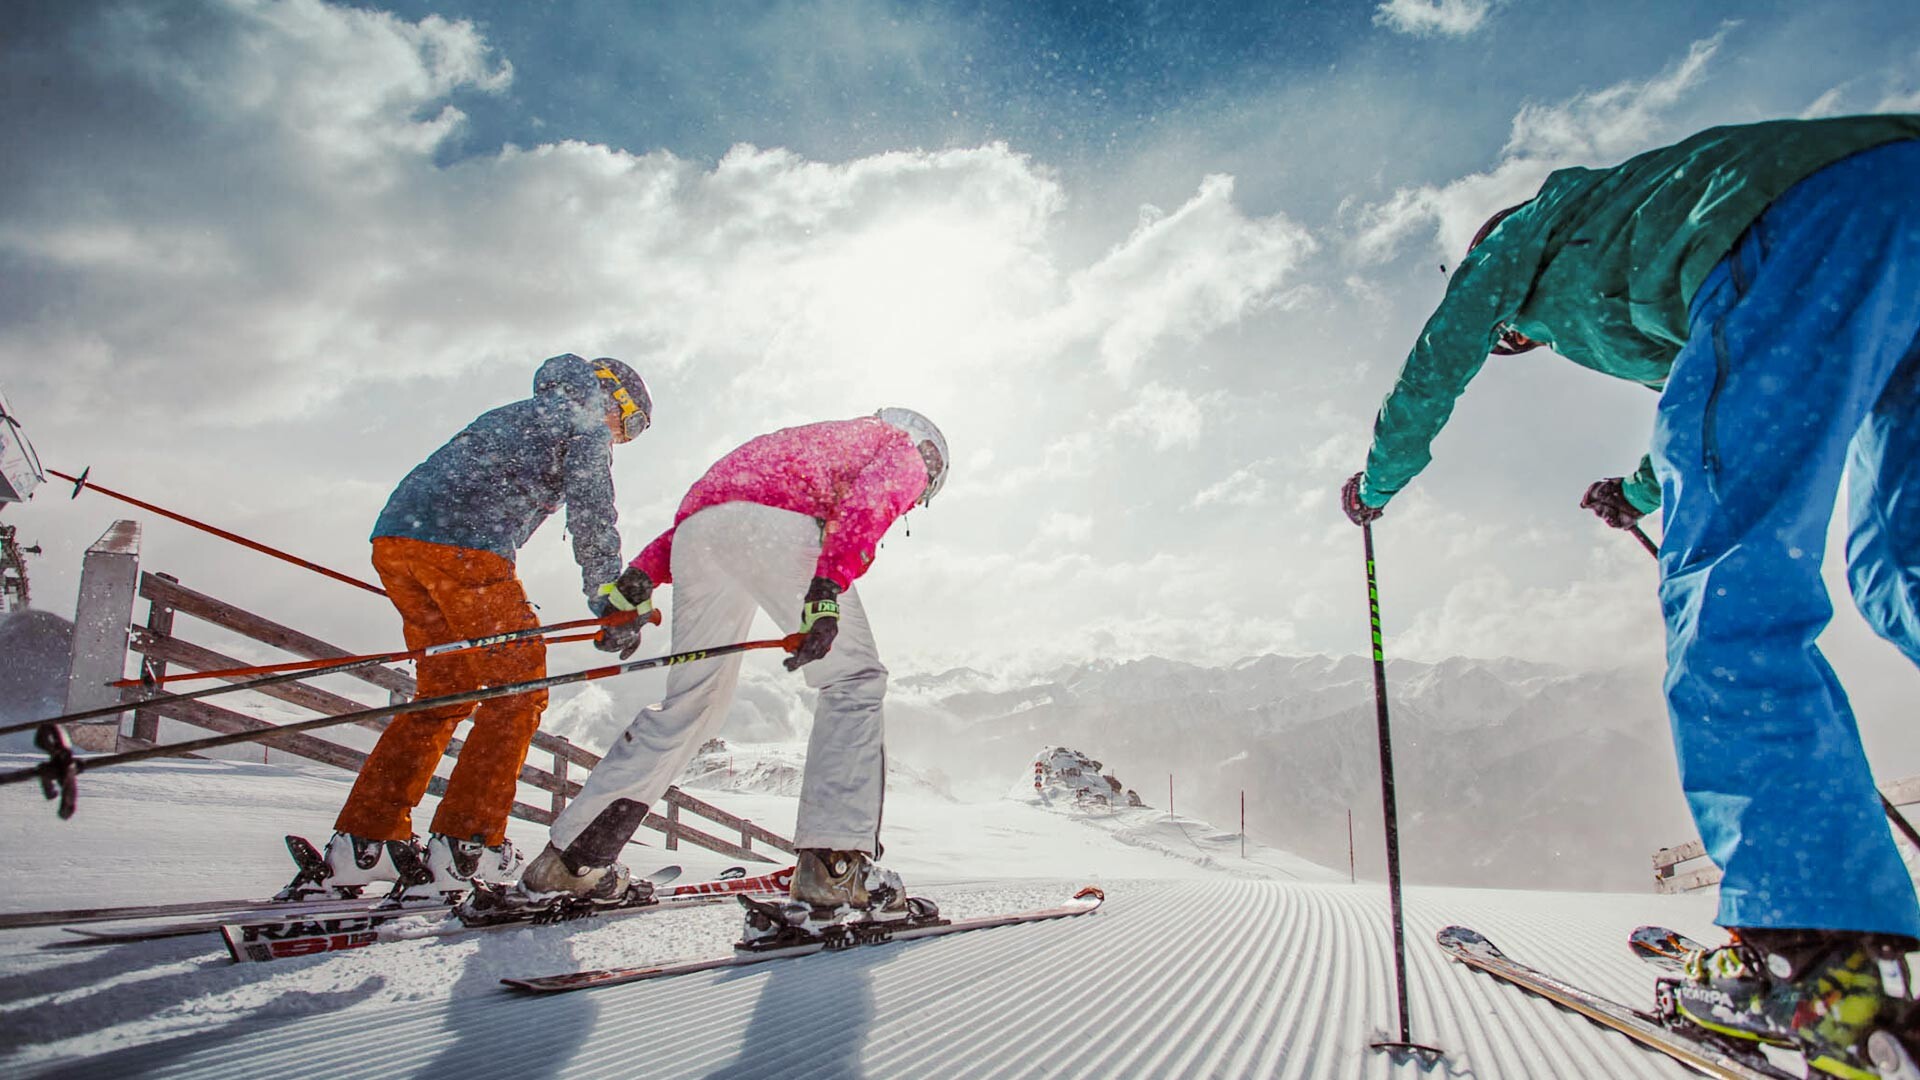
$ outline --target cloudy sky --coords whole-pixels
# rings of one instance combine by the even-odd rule
[[[1361,464],[1373,413],[1474,225],[1564,164],[1609,164],[1715,123],[1920,108],[1920,27],[1907,0],[1805,4],[1436,0],[1198,4],[891,3],[863,0],[708,5],[498,1],[28,2],[11,5],[0,58],[0,382],[48,463],[363,576],[368,528],[397,479],[480,411],[526,394],[536,363],[561,351],[621,356],[647,375],[658,406],[653,430],[615,455],[623,538],[632,552],[663,527],[688,484],[727,448],[774,427],[907,404],[943,425],[955,459],[943,498],[892,533],[862,587],[895,670],[998,669],[1148,653],[1214,663],[1260,652],[1360,652],[1367,634],[1359,536],[1335,508],[1336,487]],[[1656,665],[1661,652],[1650,559],[1576,507],[1589,481],[1633,468],[1650,432],[1653,396],[1538,352],[1488,364],[1437,445],[1435,462],[1377,527],[1389,652],[1415,658],[1512,655],[1582,666]],[[145,566],[356,648],[392,647],[397,627],[381,600],[148,517]],[[49,488],[5,517],[48,551],[32,563],[36,605],[70,614],[81,551],[122,509]],[[1912,692],[1914,674],[1845,611],[1828,639],[1875,732]],[[556,521],[522,551],[521,568],[545,616],[579,614],[578,580]]]

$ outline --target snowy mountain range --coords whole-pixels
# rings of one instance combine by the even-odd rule
[[[1232,828],[1245,792],[1248,836],[1327,866],[1343,868],[1349,859],[1347,811],[1353,811],[1354,859],[1362,877],[1385,874],[1371,664],[1361,657],[1264,655],[1214,667],[1158,658],[1082,663],[1019,678],[964,668],[894,677],[889,698],[889,753],[893,780],[954,799],[999,797],[1044,746],[1072,746],[1100,759],[1150,806],[1166,809],[1170,776],[1175,810]],[[1404,864],[1408,879],[1436,884],[1642,891],[1650,886],[1649,853],[1694,836],[1678,788],[1657,675],[1625,670],[1576,672],[1523,660],[1451,658],[1437,664],[1395,659],[1387,664]],[[815,695],[785,673],[747,664],[723,737],[760,746],[752,769],[733,774],[726,758],[703,754],[685,780],[698,786],[791,795],[796,791]],[[64,620],[32,613],[0,622],[10,663],[0,666],[0,716],[17,719],[57,712],[64,674]],[[657,693],[658,687],[623,687],[616,697],[595,686],[555,701],[543,726],[598,751],[631,720],[634,692]]]
[[[1236,821],[1244,790],[1249,835],[1331,867],[1348,860],[1347,811],[1353,811],[1356,861],[1363,876],[1384,873],[1378,751],[1371,665],[1362,658],[1268,656],[1214,668],[1158,658],[1067,666],[1030,680],[1002,682],[970,668],[895,679],[890,704],[889,747],[906,760],[938,762],[958,789],[988,765],[997,784],[1035,744],[1067,744],[1097,755],[1153,804],[1165,804],[1169,776],[1176,810],[1220,823]],[[1454,658],[1435,664],[1391,660],[1388,675],[1403,862],[1410,880],[1461,885],[1647,890],[1651,851],[1693,836],[1678,786],[1657,677],[1630,671],[1575,672],[1520,660]]]

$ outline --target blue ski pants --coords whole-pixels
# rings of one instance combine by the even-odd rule
[[[1660,589],[1668,645],[1667,697],[1684,792],[1708,853],[1724,871],[1717,922],[1730,927],[1814,928],[1920,936],[1920,906],[1889,831],[1846,694],[1814,642],[1833,614],[1820,570],[1829,523],[1843,473],[1849,481],[1848,570],[1855,603],[1876,631],[1920,665],[1920,141],[1904,141],[1858,153],[1815,172],[1775,200],[1707,279],[1692,302],[1689,337],[1660,400],[1653,452],[1666,506]]]

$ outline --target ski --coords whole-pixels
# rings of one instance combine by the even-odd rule
[[[1663,970],[1670,971],[1682,971],[1687,955],[1692,952],[1703,951],[1706,947],[1685,935],[1664,927],[1648,925],[1636,928],[1629,937],[1629,949],[1637,957]]]
[[[450,936],[576,921],[598,921],[719,901],[733,894],[776,895],[786,892],[794,869],[790,867],[756,877],[715,880],[658,888],[650,901],[627,906],[560,911],[529,911],[522,919],[470,926],[448,912],[435,917],[406,910],[389,913],[371,911],[337,916],[224,925],[218,928],[235,963],[262,962],[353,949],[388,942]]]
[[[200,918],[166,923],[137,923],[133,925],[101,928],[66,926],[61,929],[73,939],[49,943],[45,948],[74,948],[135,942],[218,932],[225,925],[291,921],[307,919],[355,916],[369,914],[411,915],[443,914],[454,908],[451,902],[432,901],[392,907],[383,906],[384,900],[357,899],[265,905],[259,907],[212,914]]]
[[[1774,1066],[1756,1053],[1741,1053],[1705,1038],[1664,1026],[1657,1017],[1578,988],[1509,958],[1480,933],[1462,926],[1449,926],[1437,934],[1438,944],[1456,960],[1611,1028],[1708,1076],[1733,1080],[1777,1080],[1795,1075]]]
[[[741,967],[770,961],[898,941],[919,939],[1087,914],[1099,909],[1105,895],[1098,887],[1088,886],[1060,905],[1016,913],[956,920],[912,920],[903,926],[899,923],[863,923],[833,927],[819,940],[797,945],[758,949],[738,947],[731,955],[678,961],[655,966],[588,970],[541,977],[501,979],[504,986],[526,993],[545,994],[616,985],[725,968]]]
[[[245,916],[251,913],[267,913],[280,910],[306,912],[365,909],[377,902],[375,898],[362,897],[281,903],[268,898],[216,900],[85,909],[53,909],[0,914],[0,930],[110,922],[197,915]]]
[[[445,915],[456,906],[453,901],[422,901],[395,906],[388,905],[385,899],[371,900],[362,898],[276,903],[179,922],[99,929],[63,927],[64,931],[75,936],[74,940],[54,942],[41,947],[52,949],[72,949],[220,932],[223,926],[239,924],[289,923],[321,917],[378,915],[387,916]],[[666,865],[645,876],[657,886],[677,880],[683,870],[677,865]]]

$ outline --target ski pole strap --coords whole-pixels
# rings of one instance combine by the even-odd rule
[[[803,633],[810,631],[818,620],[825,618],[839,618],[840,609],[836,599],[820,599],[806,602],[803,606],[801,629]]]
[[[639,617],[644,617],[655,610],[650,598],[637,604],[626,597],[617,584],[609,582],[600,586],[597,592],[612,607],[619,611],[636,613]]]
[[[77,798],[76,779],[81,772],[154,758],[176,756],[222,746],[261,741],[278,735],[303,732],[535,691],[647,669],[697,661],[753,650],[779,648],[791,653],[798,650],[805,635],[793,634],[782,638],[742,642],[650,658],[466,692],[365,709],[348,713],[96,757],[74,758],[56,721],[44,723],[36,740],[49,755],[48,762],[0,774],[0,786],[38,779],[50,799],[58,794],[69,817],[73,798]],[[116,707],[121,712],[138,702]]]

